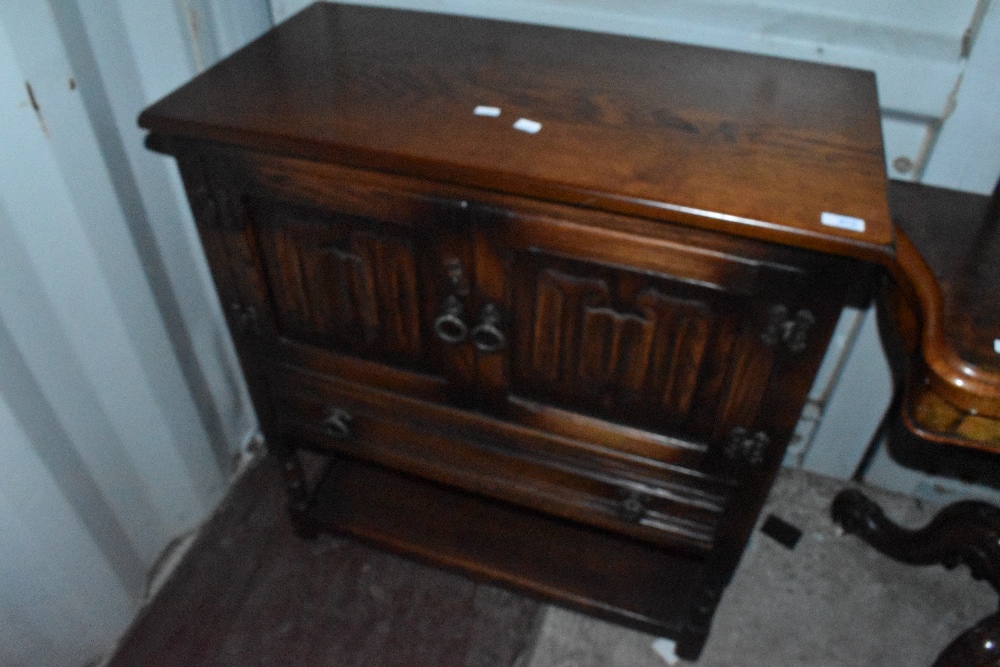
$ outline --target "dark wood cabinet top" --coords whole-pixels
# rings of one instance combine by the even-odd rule
[[[425,13],[319,3],[307,9],[142,113],[140,124],[158,135],[196,138],[627,213],[875,261],[890,262],[895,240],[886,202],[884,159],[874,75],[869,72],[627,37]],[[864,233],[820,224],[824,212],[864,219]],[[512,127],[522,117],[542,124],[534,135]],[[501,109],[499,118],[473,114],[479,104]]]

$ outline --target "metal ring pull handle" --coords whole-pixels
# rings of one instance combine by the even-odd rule
[[[487,304],[482,310],[480,323],[472,330],[471,337],[474,345],[480,352],[492,353],[502,349],[506,343],[505,336],[498,327],[500,320],[499,309],[493,304]]]
[[[645,516],[647,512],[647,499],[645,495],[635,490],[623,490],[622,497],[617,504],[617,511],[619,518],[625,521],[635,523],[641,521]]]
[[[457,296],[453,294],[446,299],[443,305],[443,313],[434,321],[434,329],[440,339],[449,344],[456,344],[465,340],[468,334],[468,327],[461,318],[462,306]]]
[[[350,425],[353,420],[353,416],[344,408],[331,406],[326,408],[325,415],[323,422],[323,427],[328,436],[335,438],[342,439],[350,437],[352,434]]]

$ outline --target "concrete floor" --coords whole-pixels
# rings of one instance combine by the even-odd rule
[[[931,665],[937,655],[955,636],[997,608],[997,596],[987,584],[972,580],[964,566],[950,572],[939,566],[920,568],[902,565],[880,555],[855,537],[840,534],[829,518],[830,503],[844,483],[796,470],[782,470],[762,516],[771,513],[800,528],[804,534],[793,551],[757,531],[720,605],[703,656],[694,664],[700,667],[866,667]],[[669,663],[651,649],[654,638],[557,608],[548,609],[536,646],[521,662],[526,667],[661,667]],[[912,529],[924,525],[939,509],[899,495],[864,489],[893,519]]]

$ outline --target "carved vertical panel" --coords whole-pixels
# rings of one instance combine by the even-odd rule
[[[521,349],[530,356],[529,372],[518,373],[519,390],[550,397],[571,408],[591,407],[601,412],[644,407],[648,419],[677,423],[683,421],[694,402],[707,356],[711,353],[718,318],[706,301],[669,295],[635,274],[609,278],[579,277],[550,267],[539,271],[532,291],[521,293],[533,299],[528,339]],[[617,281],[632,287],[623,288]]]
[[[363,242],[367,247],[370,268],[378,278],[375,284],[386,346],[389,351],[409,356],[418,356],[421,350],[420,329],[420,306],[415,255],[412,246],[399,239],[378,240],[370,236],[364,236]],[[351,243],[359,242],[360,234]]]
[[[415,258],[411,246],[399,239],[378,239],[365,232],[352,232],[346,250],[333,246],[318,246],[304,256],[305,277],[304,285],[317,328],[333,333],[351,330],[356,332],[358,345],[367,347],[380,342],[387,352],[411,356],[418,356],[421,350],[417,275]]]
[[[644,386],[655,326],[655,322],[633,314],[619,313],[607,307],[584,307],[580,331],[581,342],[579,354],[578,379],[595,387],[617,385],[634,394],[639,393]]]
[[[668,297],[653,289],[648,289],[637,298],[637,305],[653,320],[660,323],[656,344],[651,351],[650,375],[660,381],[655,388],[655,395],[660,397],[660,406],[672,414],[686,414],[691,404],[712,329],[711,312],[704,302]]]
[[[767,385],[774,362],[774,354],[771,349],[758,345],[751,336],[737,344],[731,358],[725,391],[718,412],[716,435],[721,437],[733,424],[752,424],[756,422],[759,409],[764,397],[763,390]]]
[[[201,228],[240,229],[247,224],[247,216],[238,190],[231,181],[231,176],[225,162],[219,157],[198,153],[183,157],[182,162],[186,187],[193,214]]]
[[[567,307],[565,296],[557,281],[543,274],[538,284],[535,306],[536,306],[531,350],[532,354],[532,368],[538,379],[552,383],[559,379],[559,361],[562,355],[561,342],[563,335],[563,324]]]
[[[539,275],[532,328],[533,336],[531,349],[532,367],[538,378],[552,383],[565,382],[579,365],[576,361],[579,319],[584,307],[605,305],[609,297],[608,287],[599,280],[573,277],[553,270],[546,270]]]
[[[348,251],[333,247],[319,247],[313,252],[304,254],[301,259],[302,275],[303,308],[311,314],[312,323],[316,330],[333,334],[348,328],[355,330],[359,345],[366,347],[375,342],[379,329],[378,297],[369,263],[352,246]]]
[[[364,229],[344,229],[343,224],[305,224],[282,211],[277,218],[283,224],[261,225],[260,233],[270,237],[271,243],[265,244],[272,294],[284,333],[345,351],[416,361],[422,353],[419,274],[413,244],[406,238],[376,235]]]
[[[261,338],[273,335],[275,328],[266,305],[267,292],[256,235],[250,223],[250,213],[243,184],[234,175],[230,164],[217,154],[196,151],[185,151],[177,155],[183,181],[210,269],[237,347],[259,344]],[[248,372],[249,364],[244,361],[244,370]]]

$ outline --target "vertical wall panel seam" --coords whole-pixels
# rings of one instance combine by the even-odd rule
[[[226,439],[223,421],[196,353],[149,220],[117,127],[104,83],[100,76],[87,76],[87,72],[100,73],[76,3],[53,3],[57,27],[75,73],[87,78],[79,83],[85,109],[96,134],[101,138],[99,145],[104,162],[124,214],[128,232],[143,264],[145,275],[180,367],[183,378],[210,443],[217,466],[225,474],[230,468],[229,445]],[[182,448],[193,443],[178,443]]]
[[[112,506],[94,479],[87,471],[87,466],[73,445],[72,439],[61,424],[55,412],[22,356],[5,324],[0,323],[0,364],[5,386],[14,389],[5,393],[6,401],[21,427],[31,440],[33,448],[82,524],[86,526],[120,582],[134,599],[141,599],[145,584],[145,564],[134,547],[125,529],[118,520]]]

